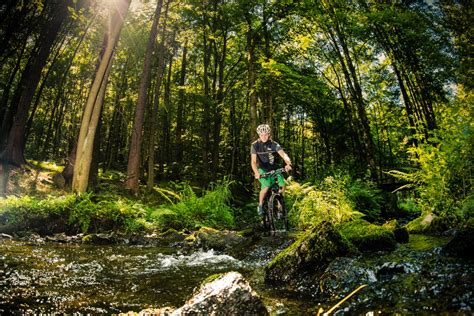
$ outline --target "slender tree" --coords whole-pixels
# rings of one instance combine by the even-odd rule
[[[89,92],[82,119],[81,126],[77,143],[77,148],[75,160],[72,187],[75,192],[82,193],[86,191],[88,185],[94,145],[94,141],[101,114],[103,98],[108,79],[115,47],[118,41],[125,17],[128,11],[131,0],[118,0],[112,10],[109,21],[107,34],[104,37],[102,50],[96,70],[93,82]]]
[[[150,68],[153,51],[155,47],[156,38],[163,0],[158,0],[154,15],[153,22],[149,37],[145,54],[145,58],[140,82],[138,98],[134,122],[132,130],[128,160],[127,171],[127,178],[125,186],[132,191],[137,192],[139,188],[139,182],[140,168],[142,135],[145,107],[147,96],[148,87],[150,82]]]

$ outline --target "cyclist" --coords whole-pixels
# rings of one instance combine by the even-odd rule
[[[272,177],[268,178],[260,178],[260,174],[274,170],[278,168],[277,160],[281,157],[285,163],[285,169],[287,172],[291,170],[291,161],[289,157],[278,143],[272,140],[270,136],[271,132],[270,126],[267,124],[260,124],[257,128],[258,139],[251,144],[251,166],[254,173],[254,177],[260,181],[261,185],[261,190],[259,194],[258,214],[262,216],[264,215],[263,204],[266,194],[273,183]],[[277,174],[277,181],[283,192],[285,184],[284,178],[281,174]],[[278,152],[278,156],[274,154]]]

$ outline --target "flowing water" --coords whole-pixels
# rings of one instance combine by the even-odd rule
[[[263,268],[283,244],[262,243],[250,251],[247,256],[239,260],[231,256],[213,251],[184,252],[180,249],[169,247],[122,245],[91,245],[72,243],[17,241],[6,239],[0,241],[0,314],[55,313],[108,314],[169,306],[180,307],[192,293],[194,288],[210,275],[230,271],[239,271],[250,281],[253,288],[260,294],[273,314],[304,315],[316,313],[318,307],[322,307],[326,310],[359,285],[364,284],[369,286],[339,308],[339,314],[362,314],[383,311],[390,313],[417,311],[426,311],[443,312],[457,311],[471,313],[473,301],[473,264],[439,256],[439,248],[446,240],[412,236],[411,242],[390,253],[366,254],[357,257],[336,259],[330,266],[318,285],[291,291],[269,287],[263,283]]]
[[[34,245],[18,241],[4,240],[1,245],[0,266],[0,286],[3,290],[0,295],[0,312],[22,312],[33,311],[37,313],[51,312],[112,313],[140,310],[147,307],[180,306],[202,280],[212,274],[234,270],[245,272],[253,270],[258,263],[239,261],[227,255],[214,253],[214,251],[198,251],[187,255],[171,248],[118,245],[108,246],[49,243]]]

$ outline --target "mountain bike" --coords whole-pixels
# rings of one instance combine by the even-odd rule
[[[287,210],[286,209],[283,195],[282,190],[278,185],[277,176],[281,173],[286,172],[284,168],[280,168],[260,175],[261,178],[273,178],[273,183],[266,195],[264,201],[263,206],[264,214],[263,219],[263,223],[264,229],[272,233],[280,231],[288,231],[289,227]]]

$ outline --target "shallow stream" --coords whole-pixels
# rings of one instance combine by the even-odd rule
[[[315,313],[320,306],[326,310],[360,284],[369,285],[338,309],[340,314],[362,313],[384,311],[388,313],[426,311],[442,312],[457,311],[468,313],[472,311],[474,300],[473,294],[474,270],[472,263],[442,257],[439,253],[439,246],[445,243],[448,239],[418,236],[412,237],[411,242],[390,253],[366,254],[353,258],[342,258],[333,262],[321,282],[312,289],[307,284],[305,289],[289,291],[268,287],[263,282],[263,267],[275,253],[278,246],[264,241],[249,252],[248,256],[240,260],[212,250],[187,253],[175,248],[128,245],[89,245],[73,243],[41,242],[37,243],[4,239],[0,241],[0,314],[21,313],[104,313],[108,314],[169,306],[180,307],[192,293],[194,288],[210,275],[228,271],[239,271],[250,281],[253,288],[260,294],[273,314],[303,315]],[[300,290],[306,294],[301,296]]]

